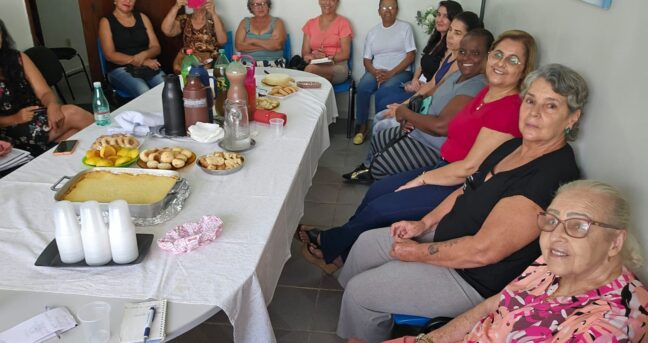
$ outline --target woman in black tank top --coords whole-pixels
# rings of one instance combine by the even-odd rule
[[[163,81],[163,73],[160,68],[160,64],[156,58],[160,52],[160,46],[148,16],[134,10],[134,0],[115,0],[115,10],[107,17],[102,18],[100,22],[99,35],[102,49],[106,58],[109,82],[117,89],[125,91],[135,98]]]

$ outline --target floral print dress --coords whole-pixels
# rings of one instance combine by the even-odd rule
[[[30,122],[20,124],[6,127],[0,127],[0,140],[5,140],[11,143],[15,147],[29,151],[35,156],[39,155],[50,148],[49,143],[49,133],[48,118],[46,112],[37,112]],[[15,87],[9,87],[5,80],[0,78],[0,116],[7,116],[15,114],[21,109],[28,106],[42,106],[39,100],[34,93],[30,84],[26,78],[23,70],[20,71],[20,79]]]
[[[464,339],[464,342],[626,342],[639,342],[648,340],[648,313],[646,309],[648,305],[648,292],[643,284],[629,271],[625,268],[620,276],[610,283],[577,296],[549,298],[558,288],[559,277],[551,273],[541,256],[517,278],[504,288],[500,295],[500,300],[498,308],[480,321]]]

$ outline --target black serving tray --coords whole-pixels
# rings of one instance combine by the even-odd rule
[[[113,261],[101,266],[90,266],[83,261],[71,264],[64,263],[61,261],[57,245],[55,239],[50,242],[40,255],[35,262],[34,266],[59,267],[94,267],[117,266],[133,265],[141,263],[148,252],[152,243],[154,235],[152,234],[136,234],[137,243],[139,252],[139,255],[137,259],[129,263],[123,264],[118,264]]]

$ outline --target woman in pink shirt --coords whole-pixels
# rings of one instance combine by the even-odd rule
[[[496,342],[642,342],[648,333],[648,291],[627,267],[639,267],[642,259],[633,238],[629,240],[627,229],[630,222],[629,204],[615,188],[597,181],[579,180],[562,186],[546,212],[540,212],[537,217],[542,255],[498,294],[492,296],[459,316],[441,328],[428,334],[391,340],[387,343]]]
[[[306,71],[322,76],[334,84],[344,82],[347,78],[349,72],[347,62],[350,56],[351,42],[353,34],[350,23],[347,18],[339,15],[336,12],[340,0],[319,0],[319,4],[321,9],[321,15],[315,18],[309,19],[302,29],[304,36],[302,47],[302,55],[305,62],[309,63],[305,70]],[[331,62],[316,64],[311,64],[311,60],[321,59],[328,58]]]

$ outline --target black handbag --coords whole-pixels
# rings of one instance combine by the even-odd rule
[[[130,64],[126,66],[126,71],[134,77],[139,78],[146,80],[150,79],[158,74],[159,70],[155,70],[151,68],[144,66],[137,67],[137,66],[130,65]]]
[[[303,71],[306,67],[308,65],[303,58],[299,55],[294,55],[288,63],[287,66],[288,69],[292,69],[299,70]]]

